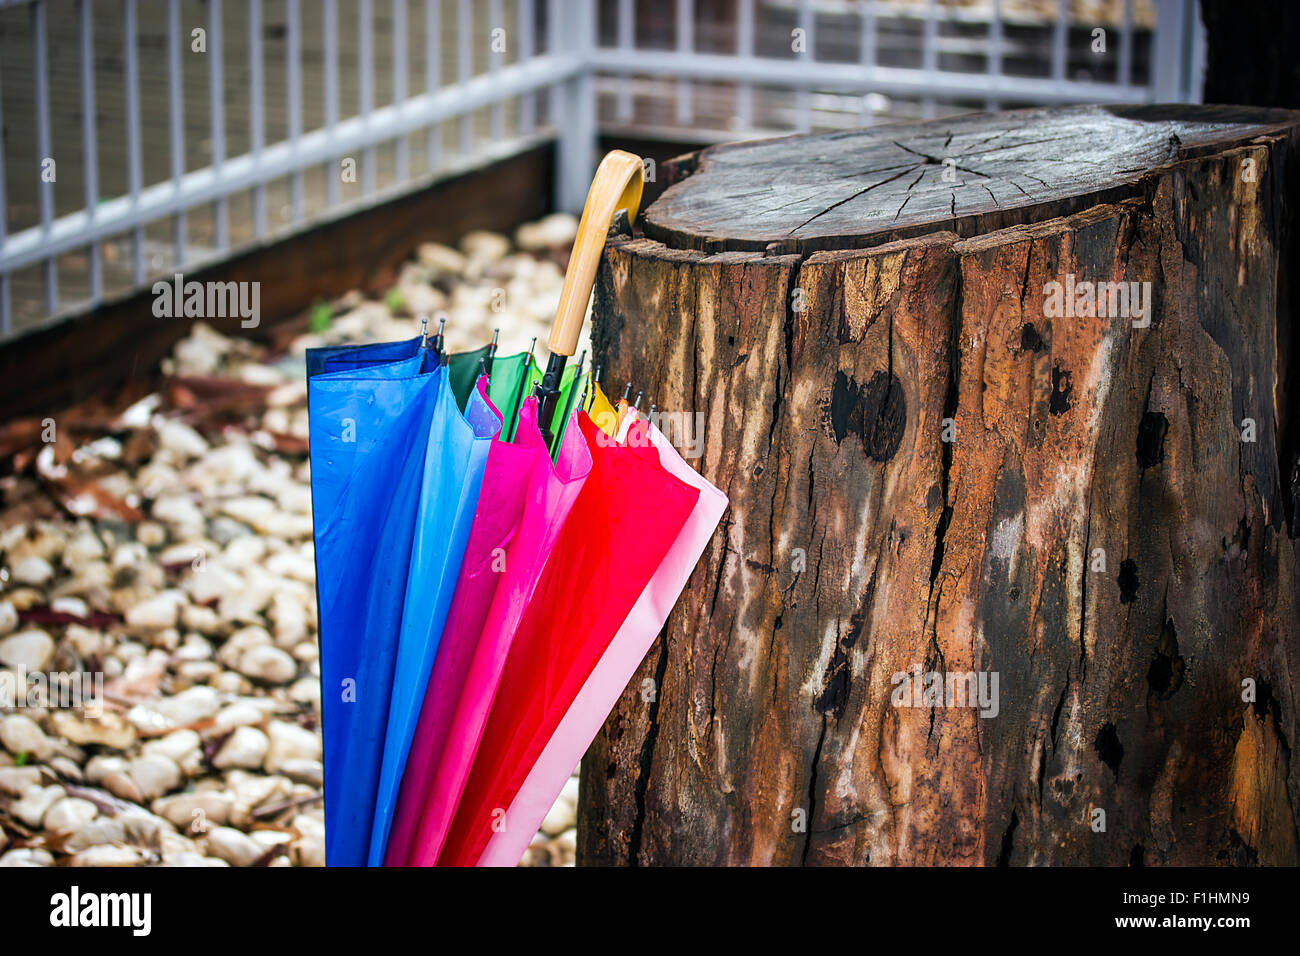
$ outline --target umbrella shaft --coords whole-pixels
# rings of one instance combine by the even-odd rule
[[[552,353],[549,358],[546,370],[542,378],[535,387],[535,394],[539,401],[538,418],[538,425],[549,446],[553,437],[552,422],[560,391],[564,368],[567,356]]]

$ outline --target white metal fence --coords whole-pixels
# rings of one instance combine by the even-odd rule
[[[1085,0],[1009,0],[600,0],[0,0],[0,340],[143,287],[152,277],[182,271],[553,139],[558,143],[557,205],[579,207],[591,172],[597,131],[697,141],[853,125],[891,118],[1039,103],[1195,100],[1199,92],[1200,46],[1196,0]],[[1094,53],[1097,28],[1105,31],[1105,54]]]
[[[585,60],[597,73],[600,127],[681,138],[731,139],[737,136],[870,124],[885,119],[929,119],[945,113],[1063,103],[1129,103],[1199,100],[1203,42],[1195,0],[858,0],[734,0],[727,4],[675,0],[674,16],[647,17],[644,2],[614,0],[601,6],[600,41]],[[725,8],[721,21],[699,22],[701,7]]]

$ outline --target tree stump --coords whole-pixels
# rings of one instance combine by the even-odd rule
[[[606,383],[634,382],[660,410],[703,413],[702,473],[730,495],[731,506],[667,626],[582,764],[578,861],[587,864],[1296,864],[1300,776],[1289,751],[1297,736],[1298,645],[1296,296],[1297,112],[1181,106],[1035,110],[709,148],[671,164],[674,183],[646,212],[643,238],[612,239],[598,279],[593,346]]]

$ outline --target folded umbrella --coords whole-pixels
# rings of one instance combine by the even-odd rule
[[[504,814],[584,683],[667,555],[696,505],[700,492],[636,449],[615,444],[582,412],[575,417],[592,456],[592,467],[556,543],[553,553],[561,558],[547,563],[512,644],[475,760],[449,833],[438,860],[439,865],[475,865],[494,832],[526,826]]]
[[[551,356],[543,373],[529,352],[497,359],[496,344],[458,354],[444,353],[441,330],[433,339],[314,350],[307,357],[320,609],[328,863],[452,862],[481,853],[486,837],[464,834],[457,820],[481,818],[474,808],[484,796],[504,806],[514,797],[699,500],[697,487],[673,478],[654,455],[637,455],[623,407],[599,427],[577,409],[588,394],[609,406],[580,367],[569,368],[609,221],[620,206],[634,218],[640,195],[640,161],[616,150],[603,160],[582,218],[549,344]],[[616,504],[638,494],[657,503],[655,527],[627,517]],[[615,546],[627,551],[612,579],[600,564]],[[574,628],[568,641],[555,632],[553,613]],[[530,669],[542,678],[540,688],[529,693],[525,677]],[[599,491],[586,492],[595,472]]]
[[[487,395],[494,391],[509,408],[516,408],[541,376],[530,352],[495,359],[492,389],[475,397],[473,376],[484,367],[490,348],[448,355],[444,365],[422,336],[397,342],[310,349],[307,358],[321,642],[329,862],[334,865],[380,864],[398,787],[474,510],[488,447],[502,422]],[[571,367],[564,378],[566,394],[580,384]],[[434,503],[450,498],[452,510],[444,514]],[[362,819],[369,814],[368,837],[361,837]],[[445,468],[438,448],[455,463]],[[348,567],[371,571],[347,574]],[[434,579],[425,569],[437,567]]]

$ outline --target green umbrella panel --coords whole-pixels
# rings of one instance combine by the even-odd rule
[[[519,409],[543,374],[531,353],[522,352],[514,355],[495,357],[492,361],[488,386],[489,399],[502,415],[504,423],[500,440],[509,441],[513,439]],[[448,361],[449,381],[459,406],[463,411],[492,346],[486,345],[478,349],[451,354]],[[567,366],[564,371],[557,407],[557,425],[551,450],[552,458],[557,453],[571,410],[575,407],[586,380],[586,372],[580,374],[577,366]]]

